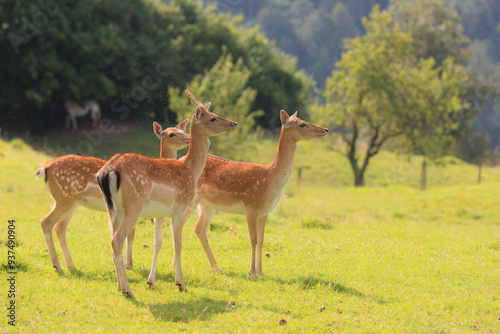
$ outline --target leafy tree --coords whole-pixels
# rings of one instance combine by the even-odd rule
[[[133,93],[133,87],[141,87],[146,73],[145,66],[156,67],[168,49],[168,41],[172,38],[166,38],[165,30],[159,29],[158,8],[144,1],[136,0],[125,2],[114,0],[98,1],[55,1],[37,2],[4,0],[0,6],[10,10],[2,10],[1,19],[0,49],[5,56],[1,63],[1,70],[7,79],[0,82],[0,104],[2,108],[11,111],[10,115],[3,114],[2,120],[12,127],[16,124],[24,126],[27,119],[33,125],[39,125],[40,119],[59,112],[65,99],[94,99],[104,103],[118,96]],[[159,87],[140,94],[133,103],[146,101],[157,93]],[[17,97],[19,101],[14,101],[13,96]],[[161,71],[168,72],[163,66]]]
[[[416,55],[419,59],[434,58],[437,66],[441,65],[445,59],[452,58],[459,64],[465,65],[469,60],[469,75],[473,78],[464,84],[464,88],[461,98],[465,108],[460,112],[459,125],[453,134],[457,142],[455,151],[463,151],[460,156],[470,156],[470,135],[475,132],[472,128],[473,123],[485,106],[492,102],[495,94],[492,85],[485,82],[480,73],[491,73],[491,63],[488,58],[488,48],[485,42],[474,41],[468,50],[464,47],[468,44],[468,39],[464,34],[464,29],[462,25],[462,19],[454,9],[446,6],[443,0],[404,0],[400,1],[391,1],[390,10],[393,14],[395,23],[401,30],[412,34],[416,48]],[[478,95],[477,91],[485,91],[490,93],[488,98]],[[424,171],[426,161],[424,159],[422,171]],[[420,148],[419,153],[426,155]],[[480,150],[484,154],[488,153],[484,150]],[[424,189],[425,183],[421,182]],[[422,172],[422,179],[424,181],[424,176]],[[470,62],[471,53],[473,57]],[[431,144],[429,148],[435,147]],[[490,69],[486,69],[489,65]]]
[[[441,66],[437,66],[433,58],[419,60],[415,56],[415,47],[411,34],[402,32],[394,24],[391,12],[387,11],[380,12],[376,5],[368,18],[363,18],[363,24],[367,32],[365,36],[345,40],[346,50],[332,75],[328,80],[324,96],[327,102],[325,106],[317,107],[316,114],[325,121],[330,120],[333,126],[339,130],[341,138],[345,145],[345,154],[349,161],[353,170],[355,186],[364,186],[364,174],[370,161],[389,140],[395,142],[400,150],[420,150],[427,155],[441,155],[452,140],[451,133],[457,126],[456,118],[463,106],[459,98],[466,78],[462,66],[455,64],[452,58],[444,60]]]
[[[416,55],[419,59],[434,58],[437,66],[440,66],[446,58],[453,57],[456,63],[464,65],[468,57],[465,47],[468,43],[468,39],[464,34],[464,30],[460,16],[453,8],[446,6],[443,0],[392,0],[389,9],[393,15],[394,21],[401,31],[411,33],[414,41]]]
[[[198,74],[213,66],[222,53],[224,46],[251,71],[246,86],[258,91],[250,110],[265,110],[267,114],[260,114],[259,123],[264,126],[274,125],[275,112],[281,108],[297,109],[307,102],[312,85],[310,78],[296,69],[296,60],[278,50],[256,29],[248,29],[240,26],[241,18],[233,18],[228,14],[216,14],[213,6],[203,11],[197,0],[177,0],[169,4],[144,0],[121,1],[117,0],[89,1],[84,2],[51,0],[40,2],[0,0],[0,69],[3,79],[0,83],[0,109],[7,111],[0,114],[2,125],[10,128],[32,126],[39,126],[43,119],[47,126],[53,123],[52,116],[64,116],[63,103],[65,99],[94,99],[101,103],[101,108],[106,116],[135,117],[157,117],[170,110],[168,96],[164,93],[168,86],[183,87]]]
[[[211,110],[220,115],[238,122],[238,127],[232,133],[219,137],[211,138],[212,145],[210,151],[214,154],[229,158],[241,160],[248,160],[253,152],[255,137],[252,131],[255,124],[255,117],[263,112],[251,112],[251,106],[257,91],[246,86],[251,72],[244,66],[241,58],[233,63],[231,54],[224,53],[210,70],[206,71],[203,75],[197,75],[186,87],[195,97],[203,103],[212,102]],[[168,92],[172,108],[176,111],[178,119],[191,118],[193,107],[182,90],[170,87]]]

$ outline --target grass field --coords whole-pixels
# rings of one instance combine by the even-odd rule
[[[15,219],[18,271],[16,275],[16,327],[9,326],[7,316],[1,318],[0,333],[92,332],[285,333],[315,333],[332,332],[355,333],[500,333],[500,169],[485,167],[483,184],[476,185],[476,168],[451,158],[448,165],[429,167],[429,191],[417,191],[419,162],[385,152],[373,160],[366,179],[368,187],[360,189],[351,188],[352,176],[345,159],[328,148],[327,141],[299,143],[295,166],[307,166],[299,187],[295,174],[285,189],[285,195],[269,218],[266,232],[263,263],[265,276],[259,279],[249,278],[250,244],[245,220],[242,216],[215,215],[209,237],[222,273],[211,270],[201,245],[193,231],[196,216],[185,224],[183,239],[183,272],[188,291],[180,293],[174,283],[172,237],[165,226],[164,244],[159,261],[156,290],[148,290],[146,281],[153,252],[153,225],[145,218],[138,222],[134,251],[134,271],[127,271],[136,300],[127,299],[116,291],[116,279],[111,255],[109,230],[106,214],[79,208],[69,227],[68,242],[77,270],[58,273],[52,268],[39,222],[49,211],[53,203],[41,180],[35,181],[34,172],[40,161],[52,158],[18,140],[0,143],[0,202],[2,217],[0,228],[0,261],[5,269],[0,289],[5,313],[9,303],[6,265],[7,261],[8,219]],[[269,162],[274,158],[276,142],[262,141],[254,161]],[[152,138],[141,149],[153,156],[158,143]],[[97,152],[105,156],[111,152]],[[280,326],[280,318],[287,322]]]

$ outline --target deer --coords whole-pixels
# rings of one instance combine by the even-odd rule
[[[73,130],[77,130],[78,128],[76,120],[76,117],[81,117],[86,116],[90,111],[90,115],[93,121],[92,126],[95,128],[97,128],[101,119],[101,113],[99,105],[96,101],[91,100],[87,100],[81,103],[75,101],[69,100],[65,100],[64,105],[68,114],[66,118],[66,129],[69,129],[71,120]]]
[[[179,160],[167,159],[154,159],[135,154],[119,154],[110,159],[95,175],[105,200],[112,232],[111,245],[117,281],[118,291],[131,298],[135,298],[129,283],[123,261],[123,248],[125,239],[135,226],[139,217],[161,217],[170,216],[172,220],[172,229],[174,249],[175,277],[175,283],[181,292],[186,288],[181,269],[182,231],[184,223],[188,219],[196,205],[197,183],[204,169],[210,144],[209,137],[233,131],[238,124],[233,121],[217,115],[209,111],[210,103],[203,105],[189,91],[185,92],[196,108],[191,118],[190,131],[190,141],[188,153]],[[155,278],[153,274],[148,279],[148,283],[152,283]]]
[[[47,189],[55,201],[53,208],[49,214],[41,220],[41,225],[45,238],[53,267],[58,271],[63,271],[56,252],[52,236],[52,231],[55,225],[56,234],[68,269],[74,269],[75,267],[67,245],[66,238],[67,228],[75,210],[79,205],[99,211],[106,211],[106,207],[94,175],[107,161],[93,157],[73,155],[65,155],[41,164],[36,171],[36,179],[44,178]],[[190,136],[184,132],[190,119],[186,119],[175,126],[163,130],[159,124],[154,121],[153,126],[154,132],[161,142],[160,157],[176,159],[178,150],[185,148],[189,143]],[[132,269],[132,246],[135,233],[135,229],[127,236],[127,252],[125,262],[127,268]],[[162,224],[162,220],[155,219],[155,232],[158,228],[156,224]]]
[[[277,204],[281,196],[283,188],[291,176],[296,148],[299,140],[316,138],[326,136],[328,129],[304,121],[297,117],[297,111],[291,117],[282,109],[279,116],[282,124],[277,153],[274,162],[268,165],[234,161],[212,155],[208,155],[204,171],[198,182],[199,202],[199,217],[195,226],[195,231],[205,251],[211,266],[214,270],[221,271],[216,261],[209,244],[207,234],[207,229],[217,210],[229,213],[245,215],[250,236],[251,246],[251,264],[249,274],[254,278],[263,275],[262,266],[262,251],[266,221],[268,216]]]

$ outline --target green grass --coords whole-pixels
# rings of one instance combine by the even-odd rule
[[[0,143],[0,207],[3,220],[0,224],[0,265],[7,259],[7,219],[16,219],[17,257],[25,269],[16,275],[17,327],[7,326],[6,316],[1,318],[0,331],[9,333],[90,332],[289,333],[358,332],[381,333],[441,333],[500,332],[500,174],[498,168],[484,168],[484,184],[475,184],[476,169],[459,161],[443,167],[429,167],[429,191],[417,191],[419,164],[385,152],[373,160],[367,179],[369,187],[358,189],[350,187],[352,176],[344,158],[327,148],[326,141],[299,143],[296,159],[296,167],[312,159],[299,187],[295,174],[285,189],[285,195],[269,218],[266,230],[263,264],[265,276],[259,279],[249,278],[250,246],[247,227],[243,217],[226,214],[216,215],[208,237],[222,273],[212,271],[199,241],[194,232],[195,216],[186,223],[183,235],[183,272],[188,291],[180,293],[174,283],[172,237],[165,225],[164,244],[159,261],[156,290],[148,291],[146,281],[153,252],[153,226],[147,219],[137,225],[134,253],[135,271],[127,271],[136,300],[128,299],[118,293],[110,246],[110,235],[106,214],[79,208],[69,226],[68,241],[77,270],[58,273],[52,268],[39,222],[49,211],[53,203],[41,180],[35,182],[34,172],[40,161],[51,158],[17,140]],[[277,143],[264,141],[255,155],[255,161],[270,162],[274,157]],[[6,308],[7,285],[3,278],[0,292]],[[394,166],[414,166],[403,169],[408,173],[392,173]]]

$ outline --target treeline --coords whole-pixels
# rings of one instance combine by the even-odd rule
[[[319,89],[323,91],[327,79],[331,75],[344,50],[344,39],[365,35],[366,31],[360,19],[369,15],[374,5],[378,5],[382,10],[391,7],[391,2],[387,0],[252,0],[245,1],[237,0],[204,0],[205,5],[216,4],[218,11],[244,15],[244,24],[251,26],[257,25],[281,49],[290,54],[298,57],[298,66],[314,77]],[[482,132],[487,133],[492,147],[500,146],[500,103],[492,103],[496,92],[481,91],[486,84],[496,83],[496,90],[500,90],[500,2],[485,0],[472,1],[464,0],[442,0],[448,7],[457,11],[466,36],[468,40],[462,47],[465,52],[464,64],[471,75],[477,82],[475,91],[471,91],[470,101],[481,111],[477,116],[474,127]],[[442,26],[430,26],[435,30],[447,30]],[[441,45],[445,50],[447,45]]]
[[[133,0],[128,1],[114,0],[45,0],[38,2],[23,0],[0,0],[0,124],[3,129],[16,129],[60,125],[65,115],[63,102],[68,99],[79,100],[92,99],[98,101],[105,116],[125,118],[169,118],[173,123],[176,111],[169,108],[168,87],[184,88],[195,76],[209,70],[225,52],[231,54],[235,61],[241,58],[242,66],[250,71],[246,86],[257,91],[249,110],[264,110],[256,121],[263,126],[272,126],[279,108],[302,109],[309,97],[313,82],[302,72],[297,70],[296,61],[273,46],[259,30],[243,28],[239,20],[228,14],[215,13],[215,9],[202,10],[201,2],[186,0],[180,0],[167,4],[153,1]],[[200,96],[201,100],[211,96]]]

